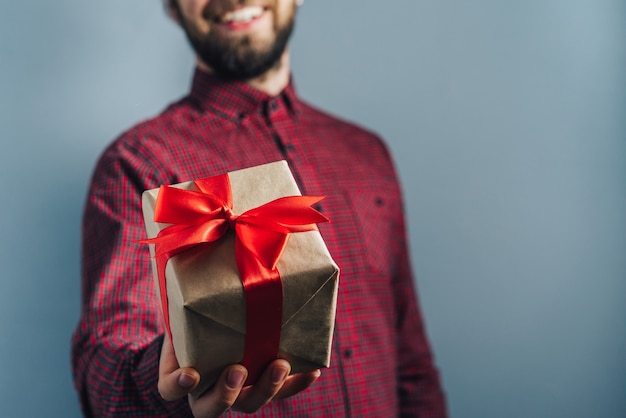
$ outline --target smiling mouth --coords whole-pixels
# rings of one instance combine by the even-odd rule
[[[247,6],[223,14],[215,19],[218,23],[230,24],[247,23],[261,16],[265,11],[265,7],[255,6]]]

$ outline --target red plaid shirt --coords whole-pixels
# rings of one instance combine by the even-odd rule
[[[83,264],[82,314],[73,339],[73,374],[84,412],[88,416],[191,416],[187,401],[165,402],[157,392],[158,363],[163,334],[161,312],[154,286],[147,246],[136,242],[145,236],[139,195],[148,188],[206,177],[282,159],[287,160],[304,194],[326,196],[319,208],[332,222],[318,227],[341,271],[331,367],[307,390],[291,398],[271,402],[255,415],[261,417],[338,417],[445,416],[444,399],[415,297],[414,283],[407,254],[404,219],[399,186],[387,149],[377,136],[332,117],[300,101],[291,85],[280,95],[273,98],[242,83],[220,81],[204,73],[196,72],[191,94],[166,109],[162,114],[131,129],[108,147],[96,165],[84,213],[82,258]]]

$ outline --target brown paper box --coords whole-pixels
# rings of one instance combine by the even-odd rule
[[[198,396],[213,385],[221,372],[227,365],[242,362],[245,328],[245,303],[243,287],[236,265],[234,253],[234,233],[230,232],[209,250],[203,244],[171,258],[166,267],[168,307],[174,348],[180,367],[193,367],[201,373],[201,383],[193,394]],[[329,366],[334,323],[339,270],[330,255],[318,231],[291,233],[286,248],[278,264],[284,290],[283,315],[279,356],[291,362],[292,374]],[[228,173],[232,188],[234,212],[238,214],[283,196],[301,195],[285,160]],[[145,191],[142,198],[145,223],[149,238],[155,237],[167,225],[153,222],[153,212],[159,189]],[[154,246],[150,245],[153,273],[159,290],[154,250]],[[174,186],[193,190],[193,182],[186,182]]]

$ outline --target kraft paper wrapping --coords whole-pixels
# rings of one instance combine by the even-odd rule
[[[173,257],[168,261],[165,271],[167,284],[168,312],[174,349],[180,367],[192,367],[199,371],[202,380],[192,395],[199,396],[213,385],[226,366],[241,362],[243,355],[245,327],[245,300],[243,287],[236,264],[234,250],[234,232],[230,231],[221,239],[209,246],[199,245]],[[339,269],[331,257],[319,231],[291,233],[286,248],[277,266],[283,281],[283,323],[281,331],[279,357],[287,359],[292,365],[292,374],[329,366],[335,314]],[[234,213],[239,214],[280,197],[301,195],[285,160],[227,173],[231,181]],[[159,189],[144,191],[142,198],[145,223],[149,239],[154,237],[167,225],[153,222],[153,213]],[[149,246],[157,292],[159,288],[153,244]],[[184,189],[194,189],[193,181],[174,185]]]

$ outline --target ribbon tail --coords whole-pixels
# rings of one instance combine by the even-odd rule
[[[282,233],[264,229],[241,223],[237,223],[236,228],[236,233],[239,240],[249,253],[255,258],[266,268],[272,270],[276,268],[276,265],[282,254],[286,246],[289,237],[289,233]]]
[[[165,269],[168,259],[168,254],[156,257],[157,270],[158,274],[158,279],[159,291],[163,313],[164,323],[168,337],[172,343],[172,348],[173,346],[172,335],[170,326],[169,311],[166,280],[165,273]]]

